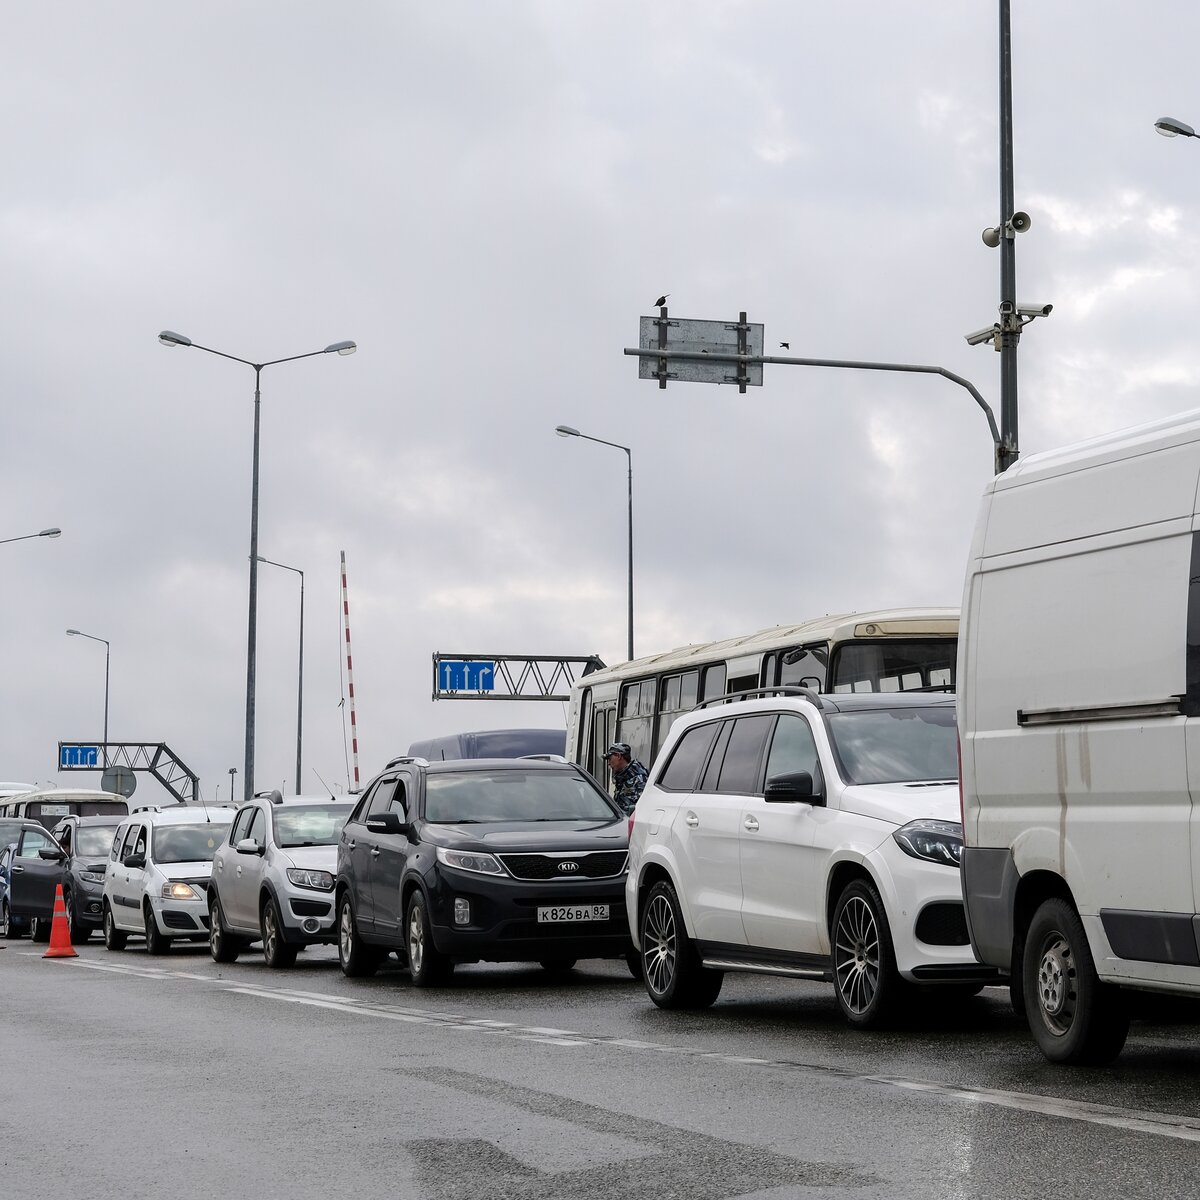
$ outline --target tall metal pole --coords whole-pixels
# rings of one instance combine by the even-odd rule
[[[108,768],[107,754],[109,719],[109,682],[110,648],[109,642],[105,641],[106,648],[105,693],[103,734],[104,749],[103,754],[104,769]]]
[[[1011,48],[1010,23],[1010,0],[999,0],[1000,106],[1000,238],[999,242],[1001,269],[1000,288],[1000,331],[998,335],[1000,358],[1000,378],[1001,470],[1014,464],[1019,456],[1017,371],[1017,354],[1021,323],[1016,311],[1015,238],[1011,222],[1014,210]]]
[[[254,409],[250,559],[248,627],[244,773],[244,802],[248,803],[253,799],[254,779],[256,679],[256,648],[258,549],[258,516],[261,394],[260,386],[261,365],[255,364],[255,390]]]
[[[634,578],[632,468],[632,454],[630,448],[626,448],[628,463],[628,659],[632,662],[634,658]]]
[[[299,655],[298,681],[297,721],[296,770],[296,781],[295,785],[297,794],[302,793],[302,741],[303,719],[302,715],[304,642],[304,572],[299,570],[300,580]]]

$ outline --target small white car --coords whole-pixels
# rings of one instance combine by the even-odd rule
[[[291,966],[301,946],[336,942],[334,895],[339,835],[358,797],[298,796],[284,798],[277,791],[244,805],[235,816],[227,841],[218,847],[214,860],[212,886],[208,896],[210,953],[216,962],[232,962],[252,941],[261,941],[266,964],[277,969]]]
[[[892,1018],[917,985],[940,984],[971,995],[999,976],[974,960],[965,921],[959,871],[961,847],[954,698],[932,693],[816,694],[800,688],[780,688],[763,697],[700,707],[675,722],[632,816],[626,909],[650,998],[662,1008],[699,1008],[715,1002],[726,970],[832,981],[841,1012],[851,1025],[868,1029]]]
[[[206,940],[208,936],[207,896],[214,852],[230,831],[229,809],[180,806],[169,809],[139,812],[121,823],[114,838],[102,893],[102,922],[106,948],[113,950],[123,949],[130,934],[144,934],[148,954],[164,954],[174,939]]]

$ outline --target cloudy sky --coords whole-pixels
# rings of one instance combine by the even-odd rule
[[[64,633],[71,626],[111,641],[110,741],[164,742],[199,775],[207,799],[228,799],[232,766],[241,790],[254,371],[233,361],[157,343],[164,327],[239,358],[265,362],[354,338],[360,352],[268,367],[263,373],[260,553],[306,571],[304,790],[346,786],[338,551],[347,553],[362,776],[417,739],[460,729],[565,723],[562,705],[430,701],[434,651],[625,656],[625,455],[553,433],[560,422],[633,448],[638,654],[830,613],[893,605],[956,604],[978,500],[993,466],[988,426],[966,392],[939,378],[772,366],[759,389],[642,383],[624,349],[662,291],[675,317],[732,318],[743,309],[795,355],[937,364],[971,379],[998,412],[998,355],[962,337],[996,319],[1000,257],[979,238],[999,218],[997,4],[980,0],[737,3],[516,0],[506,3],[100,2],[6,6],[0,58],[0,287],[4,538],[61,525],[63,536],[0,546],[0,779],[98,786],[98,775],[55,774],[58,741],[101,736],[105,647]],[[1200,142],[1156,137],[1152,121],[1166,114],[1200,125],[1200,8],[1175,0],[1136,10],[1120,2],[1016,0],[1012,20],[1016,201],[1034,220],[1017,245],[1018,299],[1055,305],[1020,341],[1020,445],[1025,454],[1197,406]],[[294,788],[298,577],[260,568],[257,786]],[[145,776],[138,798],[163,798]]]

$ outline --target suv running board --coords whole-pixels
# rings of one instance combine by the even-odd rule
[[[824,967],[814,967],[795,966],[757,961],[748,961],[714,958],[702,958],[702,965],[706,968],[725,971],[733,971],[829,981],[833,978],[831,969]]]

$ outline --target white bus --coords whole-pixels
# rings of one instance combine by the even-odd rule
[[[47,829],[53,828],[64,816],[73,815],[89,816],[98,815],[126,816],[129,810],[128,800],[118,794],[96,790],[69,788],[44,788],[7,796],[0,800],[0,817],[17,817],[41,823]]]
[[[892,692],[914,690],[954,690],[959,609],[947,608],[885,610],[825,617],[791,626],[778,626],[745,636],[688,646],[624,663],[583,676],[572,688],[567,727],[567,756],[607,783],[606,749],[614,741],[629,743],[635,757],[649,766],[676,718],[702,701],[760,688],[790,685],[831,692]]]

